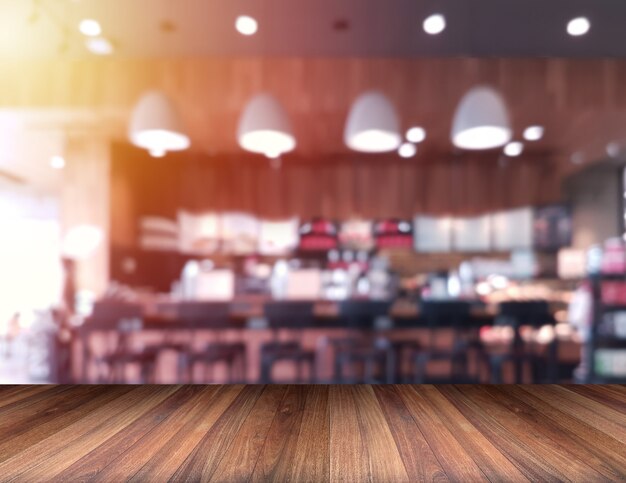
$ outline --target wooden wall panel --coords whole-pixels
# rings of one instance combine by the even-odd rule
[[[356,217],[374,218],[395,217],[410,218],[419,213],[442,215],[470,215],[519,206],[544,204],[561,200],[560,179],[557,170],[548,163],[536,160],[523,161],[503,167],[489,159],[467,158],[424,163],[387,156],[338,156],[327,158],[284,157],[280,169],[271,168],[269,161],[261,157],[243,156],[209,156],[191,152],[174,154],[160,159],[151,158],[147,153],[125,144],[116,144],[112,150],[111,205],[112,237],[114,244],[134,245],[138,218],[143,215],[158,215],[173,217],[180,208],[192,211],[245,211],[264,218],[277,219],[298,216],[305,218],[320,216],[341,220]]]
[[[169,59],[110,59],[63,61],[1,62],[0,67],[0,106],[4,108],[76,108],[94,110],[99,122],[119,140],[125,137],[129,111],[142,93],[154,88],[166,91],[179,106],[191,134],[193,150],[210,154],[241,154],[236,142],[237,121],[248,100],[256,93],[268,91],[276,95],[290,115],[298,141],[297,156],[350,155],[343,143],[343,128],[350,105],[359,94],[368,89],[377,89],[386,93],[399,110],[403,130],[416,123],[427,127],[428,136],[417,157],[423,161],[455,155],[450,142],[450,129],[454,110],[463,94],[472,86],[483,83],[492,85],[501,91],[510,109],[515,136],[519,138],[525,125],[539,123],[546,127],[545,140],[527,146],[523,156],[546,152],[553,160],[567,161],[561,165],[566,170],[576,169],[569,162],[569,154],[583,150],[588,162],[604,155],[606,142],[623,139],[626,122],[626,97],[621,87],[626,76],[626,61],[618,59],[441,58],[437,59],[319,58],[192,58]]]

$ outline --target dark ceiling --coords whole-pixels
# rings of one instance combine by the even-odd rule
[[[626,23],[626,0],[205,0],[4,0],[0,0],[0,57],[56,57],[63,35],[58,23],[68,28],[69,47],[65,55],[76,57],[89,56],[75,27],[81,18],[91,17],[100,21],[106,34],[116,42],[118,56],[147,57],[213,55],[348,56],[377,56],[390,57],[487,56],[626,57],[624,30]],[[446,15],[447,28],[441,35],[429,36],[422,29],[423,18],[436,12]],[[240,36],[234,29],[235,18],[242,14],[253,15],[259,22],[259,32],[251,37]],[[566,32],[567,20],[582,15],[587,16],[592,24],[589,33],[581,37],[571,37]],[[41,4],[43,12],[33,21],[33,5]],[[335,29],[337,23],[346,28]]]

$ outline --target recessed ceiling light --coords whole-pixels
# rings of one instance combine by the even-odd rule
[[[63,157],[59,155],[55,155],[50,158],[50,166],[55,169],[62,169],[64,168],[66,163]]]
[[[424,140],[426,136],[426,132],[424,128],[417,126],[408,129],[406,133],[406,139],[410,142],[415,143],[419,143]]]
[[[425,32],[431,35],[435,35],[441,33],[445,29],[446,25],[445,17],[441,14],[432,14],[424,20],[423,24],[423,28]]]
[[[510,157],[514,157],[518,156],[522,153],[523,149],[523,143],[522,143],[518,141],[513,141],[505,145],[504,150],[504,154]]]
[[[93,19],[83,19],[79,25],[79,29],[82,34],[87,36],[94,37],[99,36],[102,32],[101,26],[100,26],[99,22]]]
[[[91,37],[86,40],[85,44],[88,50],[92,53],[98,55],[109,55],[113,53],[114,49],[113,45],[107,38],[103,37]]]
[[[539,140],[543,137],[544,131],[544,127],[539,125],[532,125],[534,126],[529,126],[524,130],[523,135],[524,139],[528,141],[535,141]]]
[[[401,145],[398,150],[398,153],[400,157],[407,158],[414,157],[417,152],[417,147],[413,144],[409,142],[406,142]]]
[[[249,36],[255,34],[258,29],[258,24],[256,20],[252,17],[245,15],[237,17],[235,24],[236,30],[243,35]]]
[[[614,158],[619,156],[620,152],[620,144],[617,142],[609,142],[606,147],[606,151],[609,156]]]
[[[569,35],[574,36],[580,36],[586,34],[590,28],[590,24],[589,20],[585,17],[578,17],[569,21],[567,25],[567,31]]]
[[[578,165],[582,164],[584,161],[584,153],[580,151],[577,151],[572,154],[570,159],[571,163]]]

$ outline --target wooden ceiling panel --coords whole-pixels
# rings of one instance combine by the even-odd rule
[[[472,86],[481,83],[493,85],[501,91],[510,109],[515,137],[519,139],[526,125],[539,124],[546,126],[545,139],[527,145],[524,156],[568,161],[572,153],[582,151],[588,162],[603,157],[607,142],[626,139],[626,60],[440,58],[436,59],[321,58],[198,58],[41,62],[6,62],[0,65],[0,107],[59,107],[92,109],[102,116],[102,125],[119,139],[125,136],[128,118],[133,105],[144,91],[155,88],[164,90],[177,102],[191,134],[193,149],[211,154],[242,153],[236,142],[237,121],[246,103],[256,93],[267,91],[276,95],[290,115],[298,141],[297,156],[321,157],[349,154],[343,143],[343,127],[350,105],[359,94],[370,89],[379,89],[388,95],[399,111],[403,130],[416,123],[427,129],[427,140],[420,145],[417,160],[421,162],[443,161],[457,154],[450,143],[449,134],[455,108],[463,94]],[[492,152],[485,155],[495,159],[500,153]],[[566,163],[563,169],[573,169]]]

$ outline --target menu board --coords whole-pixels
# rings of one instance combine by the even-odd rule
[[[524,249],[532,247],[533,229],[533,210],[529,207],[510,210],[496,213],[491,216],[491,222],[493,234],[493,249],[497,251],[507,251],[515,249]]]
[[[222,243],[222,251],[229,254],[240,255],[254,254],[258,248],[260,224],[256,217],[246,213],[231,212],[222,215],[220,221],[220,232]]]
[[[533,243],[534,247],[540,250],[554,250],[571,245],[572,235],[572,223],[570,209],[564,205],[550,205],[536,208],[534,212],[533,229]]]
[[[297,218],[283,221],[261,221],[259,233],[259,252],[263,255],[286,255],[293,251],[297,248],[299,239],[298,229],[299,223]]]
[[[179,245],[181,253],[199,255],[208,254],[216,252],[219,246],[219,224],[218,215],[214,213],[195,214],[180,210],[178,213],[179,237]]]
[[[453,221],[453,246],[455,250],[469,252],[482,252],[489,251],[491,244],[491,225],[489,216],[478,216],[480,217],[462,218],[458,218]]]
[[[300,228],[300,237],[299,248],[303,251],[326,251],[334,249],[338,247],[337,227],[333,221],[317,218],[316,219],[303,223]]]
[[[366,220],[350,220],[342,223],[339,235],[339,239],[341,247],[346,249],[362,251],[369,251],[373,249],[375,245],[373,231],[373,222]]]
[[[449,218],[425,216],[416,216],[414,220],[415,237],[414,244],[415,250],[419,252],[450,252],[452,248],[452,226],[453,220]]]
[[[557,273],[559,278],[564,279],[579,279],[585,277],[587,270],[587,256],[586,251],[580,249],[568,248],[564,248],[559,251],[557,257]]]
[[[378,248],[411,248],[413,245],[413,227],[410,221],[399,219],[378,220],[374,225],[374,229],[375,243]]]

